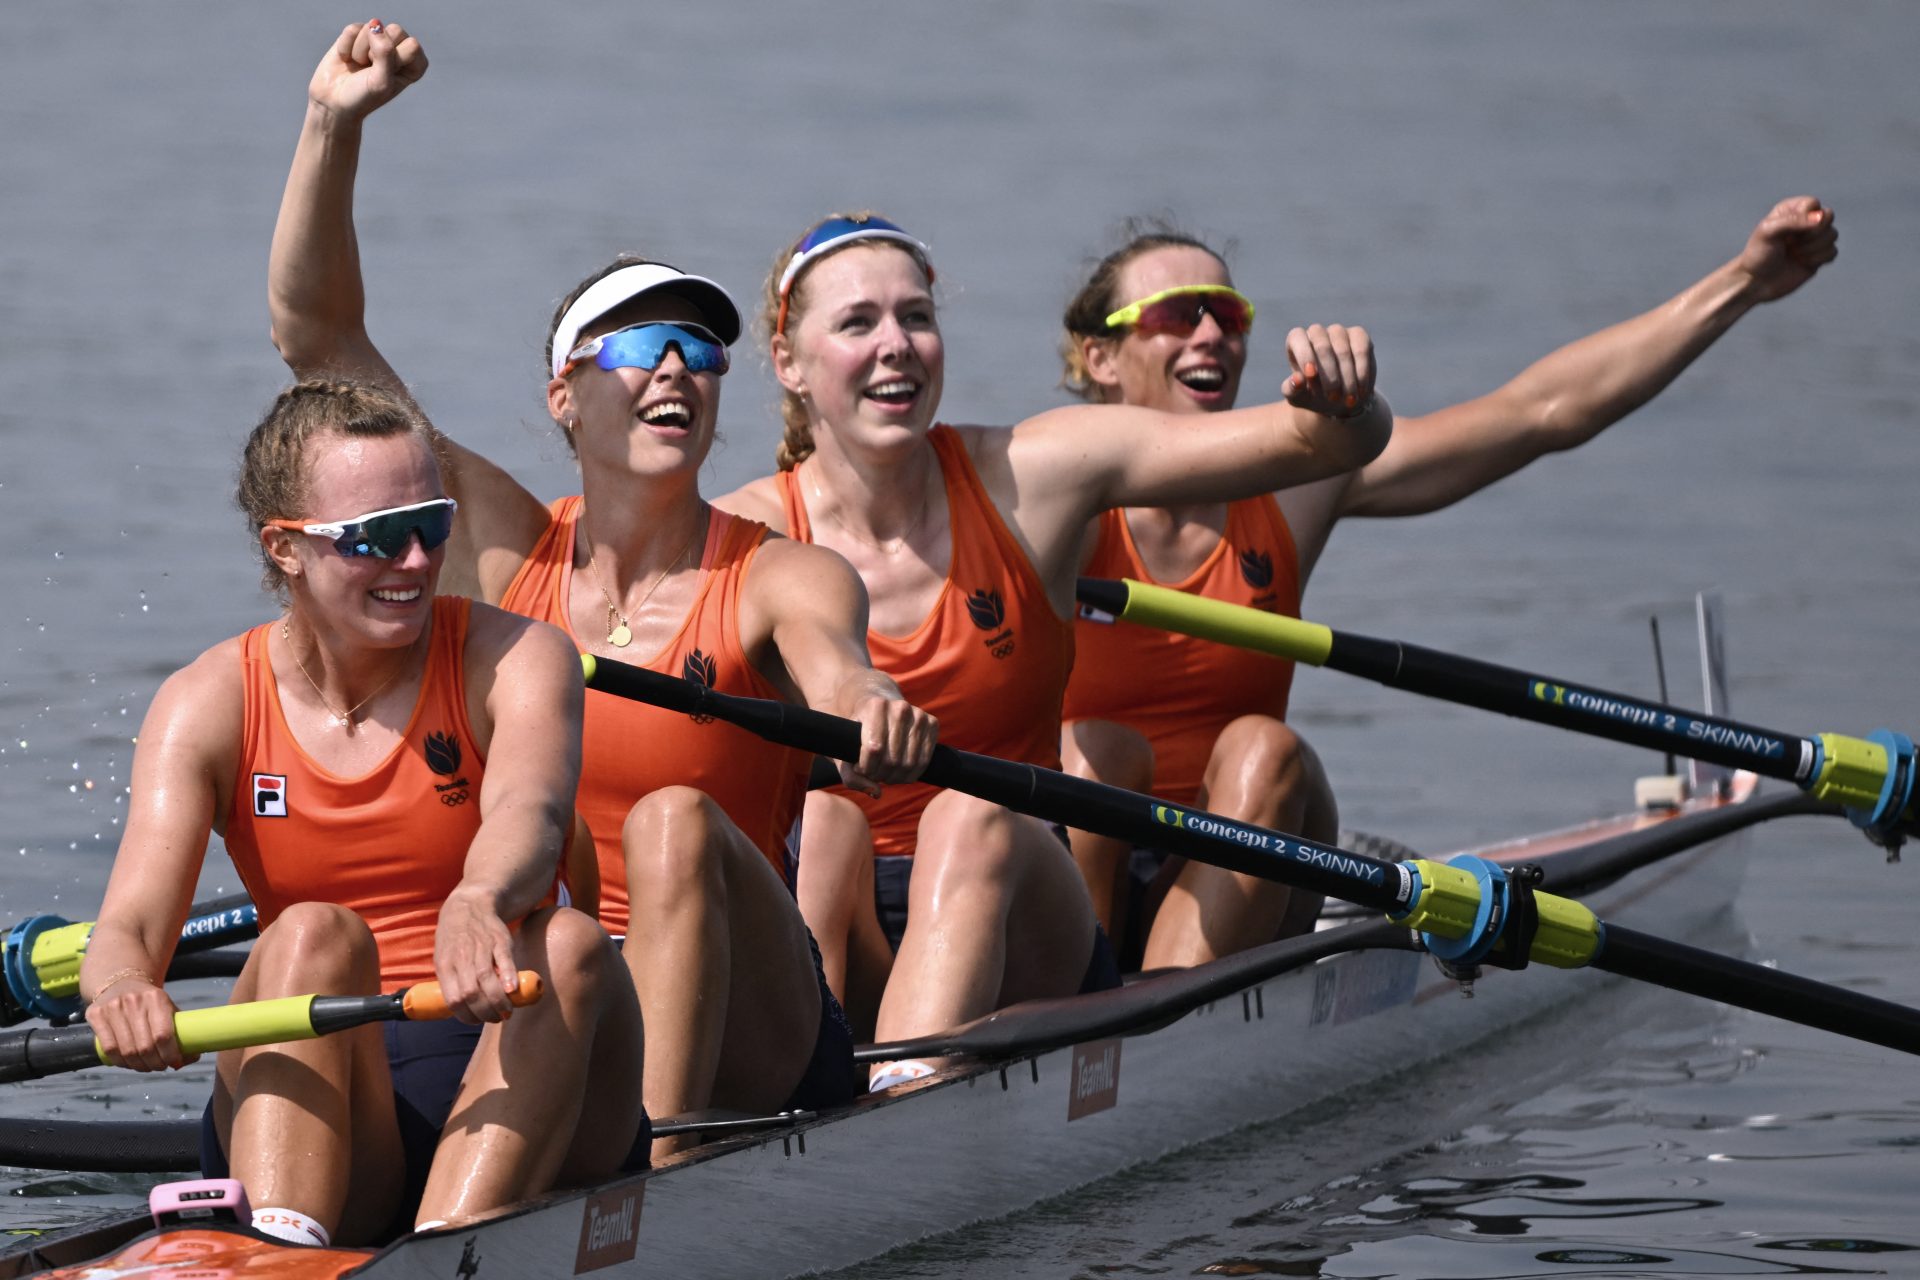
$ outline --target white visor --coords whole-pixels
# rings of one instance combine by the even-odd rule
[[[686,274],[664,264],[650,263],[620,268],[592,284],[564,312],[552,338],[552,374],[557,378],[566,364],[569,353],[575,349],[580,331],[619,306],[659,289],[690,301],[701,315],[701,323],[729,347],[738,340],[743,326],[737,306],[724,288],[708,278]]]

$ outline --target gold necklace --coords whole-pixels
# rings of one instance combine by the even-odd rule
[[[588,572],[603,597],[607,611],[607,642],[617,648],[626,648],[632,642],[632,632],[628,624],[629,614],[623,613],[598,575],[590,538]],[[677,554],[655,578],[631,613],[636,616],[682,559],[709,523],[702,503],[702,518],[696,522],[693,532]]]
[[[352,735],[355,726],[354,715],[394,684],[411,663],[404,662],[372,692],[344,712],[335,712],[319,683],[292,646],[288,620],[283,619],[281,633],[289,654],[302,674],[307,678],[323,708],[328,712],[328,724],[341,726],[347,734]]]

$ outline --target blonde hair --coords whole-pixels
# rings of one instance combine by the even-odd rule
[[[439,436],[411,400],[384,389],[350,380],[303,380],[283,390],[251,432],[243,451],[235,498],[255,535],[272,520],[296,518],[307,513],[309,483],[308,446],[312,440],[330,435],[371,438],[413,435],[443,464]],[[284,596],[287,576],[260,545],[264,569],[261,583],[267,591]]]
[[[931,282],[934,273],[931,265],[919,251],[899,240],[851,239],[808,263],[793,280],[784,299],[779,284],[805,235],[778,254],[764,283],[757,322],[770,344],[776,334],[792,331],[806,311],[803,283],[818,262],[845,249],[860,246],[891,248],[909,255]],[[815,451],[810,417],[804,400],[791,390],[783,390],[780,408],[784,435],[775,452],[778,470],[790,471]],[[855,212],[831,214],[813,223],[814,228],[833,220],[864,222],[883,217],[870,209]],[[785,325],[781,325],[783,302],[785,306]]]
[[[1090,402],[1102,402],[1103,392],[1089,374],[1082,346],[1084,338],[1115,338],[1121,336],[1108,328],[1105,318],[1125,303],[1115,295],[1122,270],[1136,258],[1160,248],[1185,247],[1202,250],[1226,266],[1224,255],[1164,217],[1130,218],[1119,229],[1120,246],[1099,260],[1065,309],[1060,350],[1063,369],[1060,385],[1070,393]]]

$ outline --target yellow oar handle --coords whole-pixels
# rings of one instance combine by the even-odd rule
[[[1333,631],[1324,625],[1218,601],[1164,587],[1124,578],[1128,593],[1123,617],[1126,621],[1172,630],[1317,666],[1324,665],[1333,644]]]
[[[302,995],[176,1013],[174,1021],[176,1039],[183,1055],[196,1055],[256,1045],[313,1038],[318,1034],[313,1028],[310,1011],[314,995]],[[107,1061],[96,1040],[96,1053],[103,1064]]]

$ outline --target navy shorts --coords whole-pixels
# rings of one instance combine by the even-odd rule
[[[897,953],[906,926],[910,885],[914,859],[910,856],[877,856],[875,860],[875,908],[880,925],[891,947]],[[1106,932],[1096,923],[1096,931],[1087,969],[1079,990],[1081,994],[1120,987],[1122,983],[1117,957]],[[1064,829],[1054,824],[1048,825],[1064,843],[1066,837]]]
[[[418,1022],[393,1022],[381,1024],[393,1085],[395,1110],[404,1163],[403,1194],[390,1228],[396,1232],[409,1228],[422,1196],[440,1137],[449,1117],[468,1064],[480,1038],[483,1027],[449,1019]],[[230,1177],[228,1159],[219,1141],[211,1097],[203,1111],[200,1156],[203,1178]],[[621,1168],[623,1172],[647,1168],[651,1143],[651,1125],[643,1110],[637,1138]]]
[[[809,929],[807,935],[821,1003],[820,1019],[813,1051],[805,1072],[784,1105],[783,1110],[819,1110],[843,1105],[865,1092],[865,1072],[853,1061],[854,1038],[843,1008],[828,985],[819,948]]]

